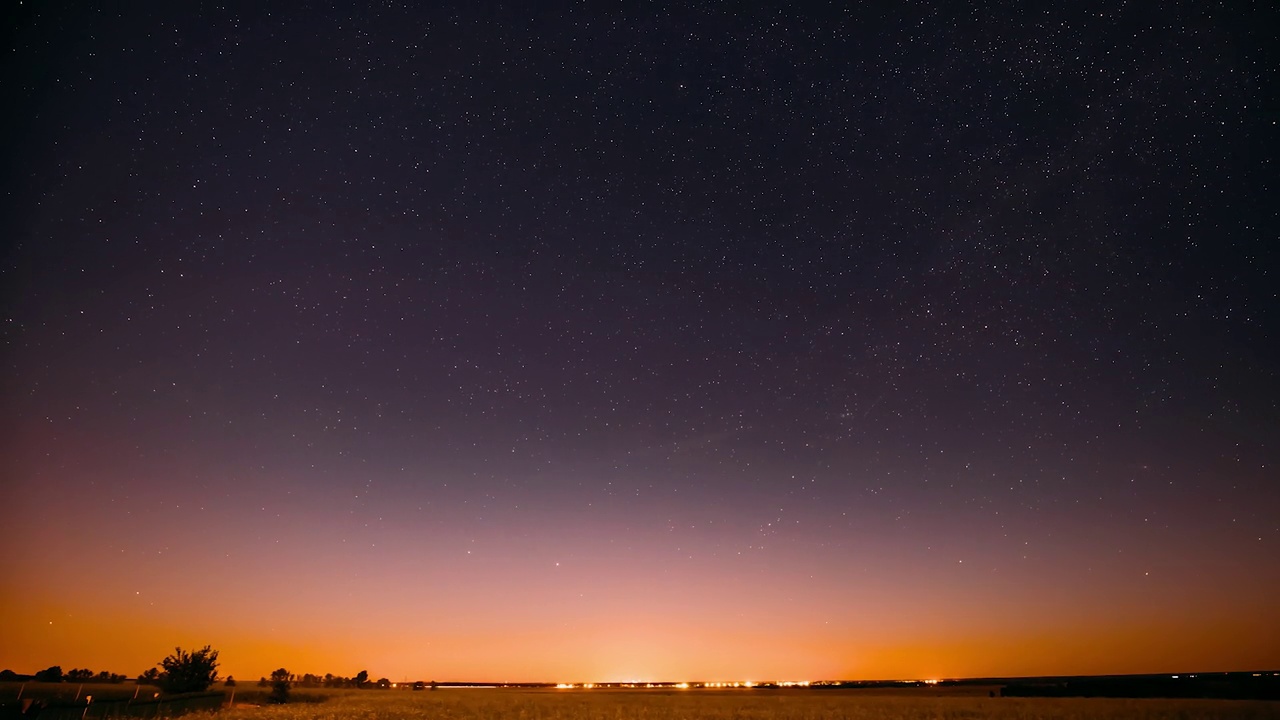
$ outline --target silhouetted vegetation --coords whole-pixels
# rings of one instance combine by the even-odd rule
[[[64,677],[63,671],[61,667],[56,665],[35,673],[34,680],[41,682],[62,682]]]
[[[329,688],[367,688],[373,685],[369,679],[369,674],[367,670],[362,670],[353,677],[342,676],[329,673],[322,675],[307,673],[292,676],[291,682],[294,686],[307,689],[320,687]]]
[[[218,651],[212,649],[207,645],[200,650],[188,652],[179,647],[175,648],[175,653],[160,661],[164,671],[159,678],[162,690],[167,693],[185,693],[206,691],[217,679],[217,667]]]
[[[290,673],[284,668],[279,668],[271,674],[271,691],[268,697],[268,701],[272,703],[282,704],[288,702],[289,698],[291,679]]]
[[[105,671],[106,670],[96,673],[87,668],[74,668],[65,673],[60,680],[44,680],[47,681],[61,681],[81,683],[91,683],[89,682],[108,684],[122,683],[127,679],[126,676]],[[48,670],[54,670],[56,667]]]

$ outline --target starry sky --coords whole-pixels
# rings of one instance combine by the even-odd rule
[[[1280,668],[1280,440],[1276,186],[1276,10],[1267,3],[1103,3],[714,5],[266,2],[31,3],[5,10],[2,336],[0,665],[27,673],[54,664],[137,675],[178,646],[219,648],[223,673],[253,679],[274,669],[407,679],[560,681],[875,678],[1232,670]]]

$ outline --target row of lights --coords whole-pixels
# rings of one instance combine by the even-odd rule
[[[687,689],[691,687],[708,688],[751,688],[759,685],[753,681],[740,681],[738,682],[712,682],[691,684],[686,682],[672,684],[660,683],[617,683],[609,684],[608,687],[633,688],[668,688]],[[594,683],[584,683],[580,684],[568,683],[558,683],[556,689],[591,689],[598,686]],[[806,680],[804,681],[785,681],[774,684],[780,687],[810,687],[813,682]]]

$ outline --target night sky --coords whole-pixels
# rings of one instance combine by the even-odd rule
[[[1280,667],[1280,319],[1277,199],[1276,8],[1270,3],[1095,3],[719,6],[379,3],[161,3],[30,2],[3,12],[3,408],[0,414],[0,666],[28,673],[54,664],[137,675],[178,646],[219,648],[223,673],[253,679],[275,670],[429,680],[764,680],[1247,670]]]

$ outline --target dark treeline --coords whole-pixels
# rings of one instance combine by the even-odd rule
[[[55,665],[32,674],[21,674],[9,669],[0,670],[0,681],[28,681],[57,683],[65,682],[121,684],[131,679],[139,684],[160,685],[166,677],[158,668],[151,668],[133,678],[123,674],[113,673],[105,670],[95,673],[87,668],[72,669],[64,672],[61,666]]]
[[[74,668],[65,672],[61,667],[55,665],[30,675],[19,674],[10,669],[0,670],[0,681],[70,682],[89,683],[108,683],[117,684],[122,683],[130,678],[126,675],[114,673],[104,670],[96,673],[87,668]]]
[[[302,688],[372,688],[385,689],[391,687],[391,681],[386,678],[380,678],[375,681],[370,681],[368,671],[362,670],[354,676],[349,677],[327,673],[323,675],[309,673],[299,674],[289,673],[286,680],[290,686]],[[260,678],[258,685],[264,687],[279,679],[274,677],[270,680],[265,677]]]
[[[217,667],[218,652],[209,646],[197,650],[187,651],[179,647],[170,655],[161,660],[158,667],[153,667],[138,675],[135,679],[138,685],[154,685],[167,694],[202,692],[218,681]],[[49,683],[122,683],[129,679],[126,675],[103,671],[95,674],[91,669],[79,668],[64,672],[61,666],[55,665],[28,676],[17,673],[10,669],[0,670],[0,681],[31,681]],[[228,676],[224,684],[234,686],[234,680]]]

